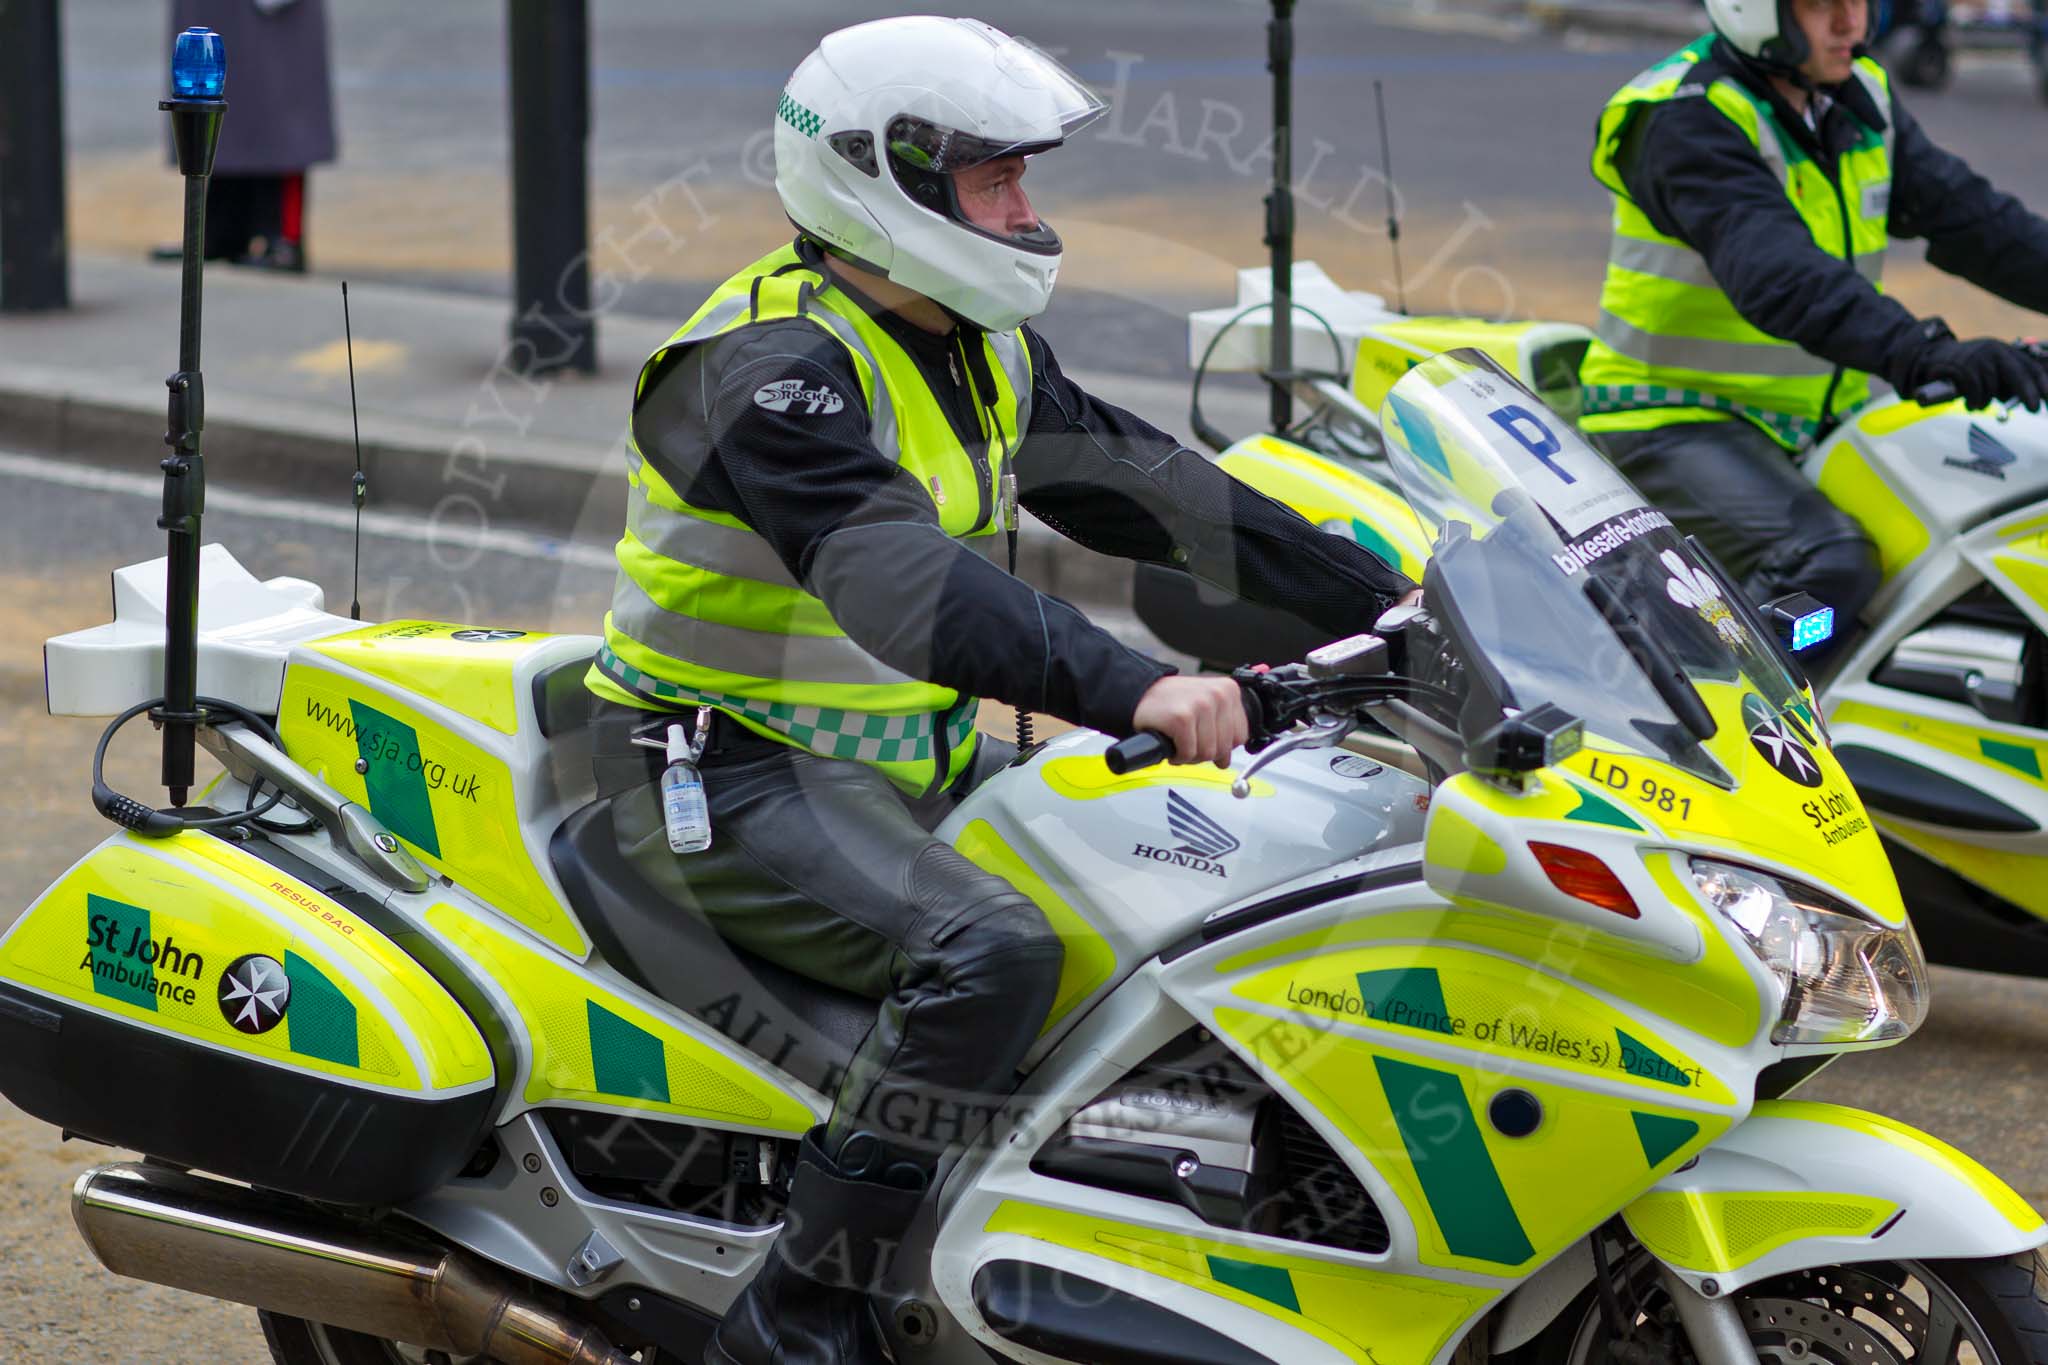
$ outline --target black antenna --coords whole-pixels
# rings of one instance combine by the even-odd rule
[[[359,421],[356,396],[352,349],[352,331],[349,317],[348,286],[345,280],[340,284],[344,309],[345,345],[347,356],[355,450],[355,471],[353,479],[353,504],[355,511],[354,549],[352,579],[351,619],[361,620],[361,609],[359,597],[362,510],[366,499],[367,481],[362,469]]]
[[[1399,247],[1400,226],[1391,167],[1390,143],[1381,81],[1375,78],[1374,91],[1382,148],[1383,172],[1386,180],[1387,222],[1396,291],[1397,312],[1406,313],[1404,288]]]
[[[1293,367],[1292,284],[1295,208],[1292,187],[1292,74],[1294,35],[1292,23],[1294,0],[1271,0],[1272,17],[1268,25],[1268,68],[1272,77],[1274,152],[1272,189],[1266,200],[1266,245],[1269,249],[1269,278],[1272,298],[1269,391],[1272,431],[1285,432],[1291,424]]]

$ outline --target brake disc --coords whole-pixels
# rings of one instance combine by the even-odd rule
[[[1909,1365],[1886,1338],[1833,1307],[1792,1298],[1745,1298],[1740,1305],[1746,1326],[1762,1365]]]

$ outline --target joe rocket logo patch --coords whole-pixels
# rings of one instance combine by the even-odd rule
[[[222,1013],[231,1025],[244,1033],[261,1034],[275,1027],[287,1010],[291,991],[289,979],[282,965],[273,958],[260,954],[247,954],[231,963],[220,979],[218,997]]]
[[[1787,725],[1782,717],[1772,713],[1759,697],[1749,693],[1743,697],[1742,712],[1753,746],[1782,776],[1805,787],[1819,787],[1821,780],[1820,766],[1805,744]]]
[[[795,412],[806,416],[835,414],[844,408],[844,400],[836,391],[824,384],[807,386],[803,380],[792,378],[773,383],[758,389],[754,395],[754,402],[765,409],[780,413]]]

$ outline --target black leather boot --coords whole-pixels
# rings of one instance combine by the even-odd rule
[[[880,1281],[891,1254],[924,1200],[927,1173],[915,1162],[889,1159],[888,1149],[871,1135],[857,1134],[839,1145],[837,1162],[825,1155],[823,1127],[811,1131],[802,1141],[783,1233],[771,1249],[763,1268],[726,1313],[706,1350],[705,1365],[887,1365],[889,1358],[869,1308],[869,1293]]]

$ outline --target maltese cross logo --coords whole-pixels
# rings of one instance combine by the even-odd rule
[[[232,1026],[245,1033],[258,1034],[269,1031],[283,1018],[291,993],[289,978],[281,964],[267,955],[247,954],[231,963],[220,979],[218,998],[222,1014]]]
[[[1667,595],[1678,605],[1696,611],[1730,647],[1740,647],[1744,640],[1744,630],[1724,598],[1714,577],[1704,569],[1690,564],[1674,550],[1664,550],[1658,558],[1672,575],[1666,584]]]
[[[1753,746],[1774,769],[1789,780],[1806,787],[1818,787],[1822,781],[1820,767],[1804,743],[1786,725],[1782,718],[1772,713],[1756,695],[1750,693],[1743,698],[1743,714]]]

